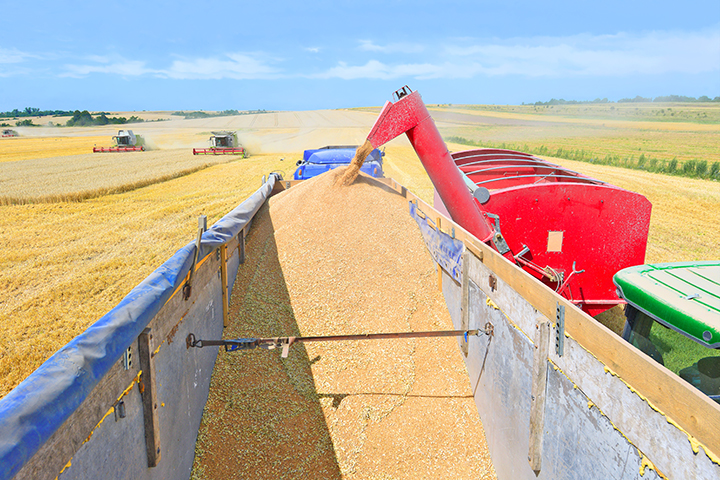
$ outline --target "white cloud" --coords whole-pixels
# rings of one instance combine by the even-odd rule
[[[35,55],[20,51],[14,48],[9,49],[0,47],[0,77],[9,77],[15,75],[21,75],[30,73],[30,69],[20,64],[24,63],[31,59],[40,58]]]
[[[561,37],[535,37],[481,42],[464,39],[463,45],[447,45],[439,51],[424,57],[438,59],[434,62],[389,64],[373,59],[359,65],[342,62],[313,77],[351,79],[395,79],[400,77],[427,78],[468,78],[476,76],[521,75],[531,77],[658,75],[672,73],[699,74],[720,71],[720,31],[715,29],[692,33],[672,32],[653,32],[641,35],[621,33],[613,35],[580,35]],[[364,51],[385,53],[391,50],[391,46],[380,47],[369,41],[362,41],[360,49]]]
[[[460,47],[451,46],[446,48],[445,54],[451,57],[464,58],[483,65],[485,72],[492,75],[517,74],[532,76],[557,76],[578,75],[619,76],[639,74],[704,73],[720,70],[720,31],[707,31],[694,33],[654,32],[643,35],[636,35],[621,33],[614,35],[580,35],[568,37],[543,37],[484,43]]]
[[[85,57],[88,61],[105,64],[111,63],[111,58],[106,56],[96,55],[89,55]]]
[[[14,64],[21,63],[31,58],[37,57],[25,52],[20,51],[14,48],[8,49],[0,47],[0,64]]]
[[[389,43],[381,46],[370,40],[360,40],[357,48],[344,49],[345,54],[353,56],[320,67],[319,73],[309,73],[307,65],[255,52],[232,52],[208,57],[190,57],[176,56],[167,64],[125,58],[115,55],[90,55],[61,67],[60,76],[80,78],[93,74],[118,75],[128,77],[148,76],[171,79],[274,79],[295,77],[333,79],[396,79],[405,77],[420,79],[445,79],[511,75],[554,78],[591,76],[602,77],[618,77],[634,75],[695,74],[708,74],[720,71],[720,25],[712,28],[695,32],[651,32],[642,34],[620,33],[609,35],[589,35],[531,37],[483,40],[468,38],[452,38],[443,43]],[[54,69],[66,54],[31,54],[14,49],[0,48],[0,77]],[[327,50],[323,46],[303,47],[306,52],[316,53]]]
[[[156,72],[153,70],[146,68],[146,62],[140,61],[136,61],[122,60],[113,62],[106,59],[99,65],[82,65],[66,64],[64,73],[60,74],[61,77],[72,77],[77,78],[86,76],[93,73],[98,73],[113,74],[125,76],[138,76]]]
[[[237,53],[225,54],[225,58],[201,58],[186,60],[175,60],[168,69],[161,71],[160,76],[176,79],[221,79],[225,78],[238,79],[264,79],[277,77],[278,71],[253,55]]]
[[[65,72],[60,76],[73,77],[83,77],[94,73],[113,74],[125,76],[137,76],[150,75],[158,77],[176,79],[249,79],[272,78],[277,76],[277,71],[253,55],[238,53],[229,53],[220,58],[212,57],[174,60],[168,68],[148,68],[147,62],[100,56],[87,56],[86,60],[94,63],[88,64],[65,64]]]
[[[369,40],[360,40],[360,46],[357,48],[361,51],[365,51],[394,54],[399,53],[411,54],[424,52],[425,48],[423,45],[410,43],[393,43],[382,46],[381,45],[377,45],[373,42]]]
[[[314,78],[338,78],[346,80],[361,79],[373,79],[390,80],[405,77],[411,77],[420,79],[443,78],[470,78],[482,70],[479,65],[472,63],[458,65],[448,63],[438,64],[422,63],[390,65],[374,60],[370,60],[365,65],[357,66],[352,66],[340,61],[337,66],[333,67],[326,71],[312,76]]]

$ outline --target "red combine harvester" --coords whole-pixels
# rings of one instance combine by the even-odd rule
[[[592,316],[623,302],[618,298],[612,278],[616,272],[626,267],[644,263],[651,210],[651,203],[643,196],[580,174],[525,153],[495,149],[477,149],[450,154],[419,94],[406,87],[395,92],[396,101],[386,103],[367,138],[375,149],[403,133],[407,135],[435,187],[435,207],[449,214],[455,222]]]
[[[144,140],[140,135],[136,135],[130,130],[119,130],[117,135],[112,137],[115,145],[111,147],[93,147],[93,153],[124,152],[145,151]]]
[[[236,132],[226,131],[221,131],[219,132],[212,132],[213,135],[209,138],[210,147],[199,149],[193,148],[193,155],[242,155],[245,159],[248,155],[246,150],[239,144]]]

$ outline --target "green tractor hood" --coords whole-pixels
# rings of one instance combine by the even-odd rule
[[[618,296],[624,299],[631,305],[664,325],[677,331],[697,342],[710,348],[720,348],[720,261],[699,261],[697,262],[669,263],[633,266],[616,273],[613,280],[618,289]]]

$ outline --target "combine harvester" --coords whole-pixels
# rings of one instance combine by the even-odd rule
[[[113,147],[106,148],[104,147],[93,147],[93,153],[122,152],[146,151],[144,137],[135,134],[130,130],[119,130],[117,135],[113,136],[112,138],[115,144]]]
[[[367,152],[405,132],[434,183],[439,200],[435,209],[392,179],[364,178],[380,190],[403,196],[437,265],[439,281],[454,325],[460,332],[486,332],[458,339],[498,479],[720,479],[720,405],[587,315],[621,302],[608,288],[620,267],[643,261],[650,204],[641,196],[516,152],[479,150],[450,155],[418,93],[403,89],[384,107],[361,151]],[[188,479],[193,463],[196,437],[210,387],[210,374],[219,350],[195,346],[225,345],[227,351],[271,344],[282,348],[264,354],[287,355],[294,338],[220,340],[228,313],[228,299],[239,268],[245,268],[245,234],[268,197],[297,184],[272,173],[252,196],[207,230],[202,222],[195,240],[183,248],[128,294],[120,304],[58,352],[0,401],[0,479],[51,478]]]
[[[19,135],[18,134],[15,130],[9,129],[3,129],[1,133],[0,132],[0,136],[4,138],[7,137],[16,137]]]
[[[193,148],[193,155],[242,155],[244,159],[248,156],[247,151],[239,143],[236,132],[228,131],[220,131],[218,132],[212,132],[212,135],[209,139],[210,147],[199,149]]]

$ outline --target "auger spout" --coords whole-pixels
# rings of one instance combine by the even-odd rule
[[[460,171],[455,164],[420,95],[417,91],[409,93],[409,89],[406,87],[396,93],[397,101],[386,103],[366,139],[375,149],[405,132],[421,161],[435,188],[454,221],[481,240],[487,242],[492,238],[494,231],[483,216],[467,186]]]

